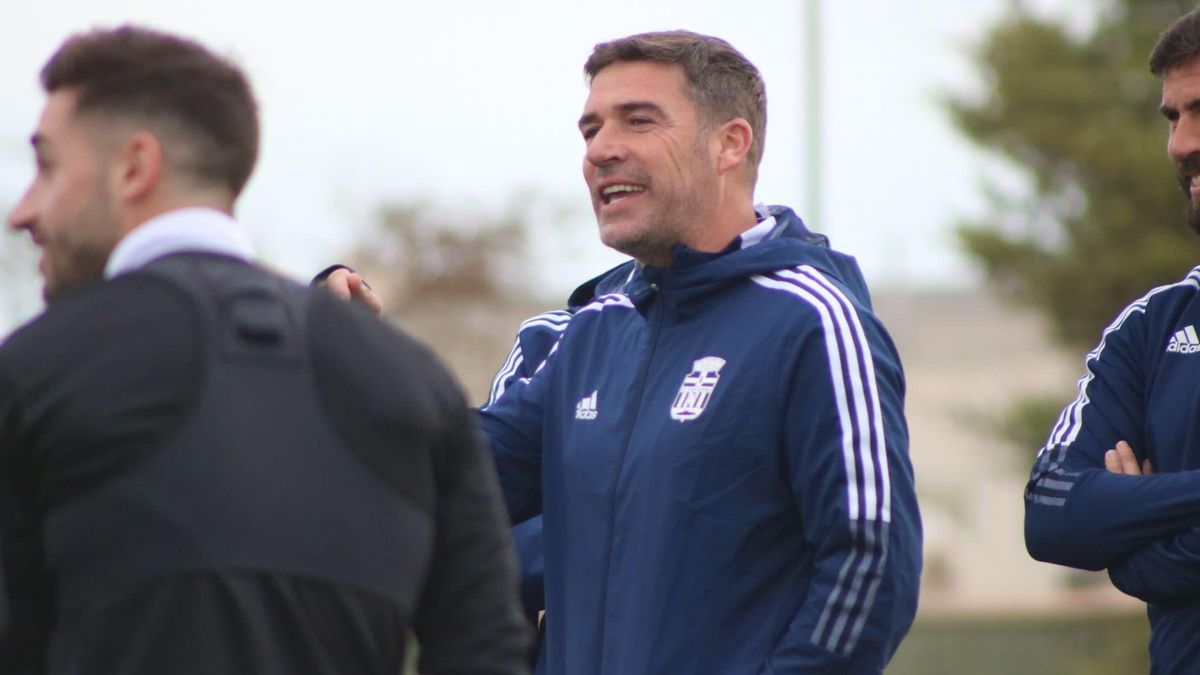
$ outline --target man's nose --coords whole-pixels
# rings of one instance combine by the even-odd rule
[[[588,144],[585,156],[588,162],[596,166],[602,166],[623,160],[627,155],[628,149],[618,133],[602,128],[597,131]]]
[[[33,185],[30,187],[8,214],[6,218],[6,223],[7,227],[15,231],[22,230],[31,230],[36,221],[37,211],[35,205]]]

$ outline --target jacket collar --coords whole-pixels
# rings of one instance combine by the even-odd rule
[[[189,207],[163,213],[137,226],[120,240],[110,255],[104,271],[105,278],[111,278],[137,269],[158,258],[180,252],[209,253],[223,255],[247,261],[255,259],[255,248],[248,236],[233,218],[214,209],[195,207]]]

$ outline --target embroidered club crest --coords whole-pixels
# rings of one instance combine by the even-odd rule
[[[670,409],[670,418],[682,422],[694,420],[703,413],[719,380],[719,372],[726,363],[724,359],[714,356],[708,356],[695,361],[691,372],[686,375]]]

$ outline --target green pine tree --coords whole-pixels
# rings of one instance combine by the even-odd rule
[[[1007,160],[1026,176],[1031,189],[1020,195],[987,185],[990,207],[988,215],[959,225],[958,234],[967,252],[983,266],[991,288],[1001,296],[1046,316],[1056,341],[1081,355],[1098,342],[1102,331],[1123,307],[1156,285],[1175,282],[1200,261],[1200,238],[1185,225],[1186,200],[1166,153],[1168,124],[1158,113],[1162,84],[1148,71],[1148,56],[1161,31],[1195,4],[1176,0],[1093,0],[1098,19],[1084,35],[1059,21],[1040,18],[1018,1],[972,50],[983,93],[950,95],[945,104],[959,130],[982,149]],[[1024,399],[986,424],[993,432],[1020,448],[1023,457],[1043,442],[1064,400],[1041,396]]]
[[[1127,0],[1100,4],[1095,28],[1081,37],[1060,23],[1039,18],[1020,4],[988,32],[973,54],[984,84],[982,96],[953,95],[946,103],[958,127],[976,144],[1009,160],[1027,174],[1033,190],[1025,197],[990,189],[991,211],[986,217],[960,225],[960,237],[970,255],[981,262],[997,292],[1046,315],[1058,340],[1068,347],[1083,349],[1096,343],[1102,330],[1121,308],[1153,286],[1177,280],[1200,261],[1200,239],[1187,228],[1184,218],[1185,200],[1165,151],[1168,124],[1157,114],[1161,83],[1148,72],[1147,57],[1160,32],[1174,19],[1191,9],[1193,3],[1163,0]]]

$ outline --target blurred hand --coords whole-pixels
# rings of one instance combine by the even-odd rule
[[[330,291],[334,296],[347,301],[352,300],[356,301],[378,316],[382,316],[382,301],[357,273],[345,268],[334,270],[326,279],[322,281],[321,285]]]
[[[1105,468],[1110,472],[1125,475],[1150,475],[1154,473],[1152,465],[1148,457],[1143,461],[1140,466],[1131,446],[1123,440],[1117,443],[1115,448],[1108,450],[1105,454]]]

